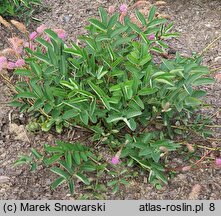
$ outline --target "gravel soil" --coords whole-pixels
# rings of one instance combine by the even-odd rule
[[[83,194],[91,192],[84,190],[81,184],[77,184],[75,196],[70,196],[66,187],[62,186],[54,191],[50,190],[50,185],[55,176],[45,168],[39,167],[37,172],[32,173],[27,170],[27,167],[21,167],[15,168],[11,165],[16,160],[18,155],[29,152],[30,147],[41,149],[42,144],[46,143],[53,143],[55,139],[67,139],[66,134],[61,135],[49,134],[33,134],[25,132],[22,137],[16,137],[13,131],[13,123],[22,126],[26,124],[26,117],[9,107],[6,102],[10,100],[10,91],[0,78],[0,199],[78,199]],[[159,7],[159,13],[168,14],[171,20],[174,21],[175,29],[181,33],[180,39],[175,39],[169,44],[172,48],[179,51],[183,54],[189,55],[192,52],[200,52],[214,39],[221,34],[221,1],[217,0],[167,0],[167,5]],[[209,168],[207,169],[198,169],[197,171],[177,172],[174,178],[170,180],[168,185],[159,190],[154,188],[146,182],[147,173],[144,173],[133,179],[127,187],[122,187],[119,193],[113,195],[110,189],[104,193],[103,199],[212,199],[221,199],[221,186],[220,182],[221,178],[221,169],[217,168]],[[70,39],[76,40],[77,36],[85,32],[84,27],[87,23],[87,17],[97,16],[97,10],[100,5],[106,8],[111,5],[118,5],[124,1],[105,1],[105,0],[94,1],[86,0],[79,1],[75,0],[43,0],[45,8],[42,12],[36,15],[42,22],[50,27],[62,28],[67,31]],[[212,119],[214,123],[221,125],[221,119],[219,111],[221,104],[221,81],[217,79],[216,83],[209,87],[204,87],[207,91],[206,103],[210,105],[201,112],[210,115],[214,114]],[[221,45],[219,40],[205,55],[204,64],[213,68],[221,66]],[[10,34],[0,25],[0,49],[6,46],[6,39]],[[182,156],[176,154],[171,156],[170,164],[174,164],[182,166],[184,162]],[[214,138],[218,139],[221,138],[221,129],[214,129]],[[214,146],[221,147],[220,141],[211,141],[206,144]],[[32,31],[38,25],[35,23],[30,28]],[[81,135],[77,130],[74,136]],[[204,150],[197,152],[197,154],[203,154]],[[90,200],[96,197],[90,196]]]

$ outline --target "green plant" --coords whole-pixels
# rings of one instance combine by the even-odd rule
[[[162,64],[156,64],[151,53],[156,51],[163,53],[163,48],[167,47],[161,38],[174,36],[176,34],[167,32],[173,25],[165,26],[166,19],[153,19],[151,14],[148,22],[144,21],[144,17],[137,11],[138,16],[147,30],[143,30],[134,24],[126,16],[124,25],[118,21],[118,13],[108,19],[105,11],[100,9],[102,21],[90,19],[91,25],[87,27],[90,35],[79,37],[87,45],[82,48],[73,43],[71,48],[67,48],[62,40],[51,30],[45,30],[51,42],[41,38],[35,40],[40,45],[36,51],[26,50],[31,57],[26,59],[27,65],[26,69],[15,70],[15,74],[29,78],[29,83],[18,82],[16,88],[19,93],[15,96],[16,101],[22,106],[22,110],[44,112],[47,118],[42,128],[46,132],[55,124],[59,129],[68,121],[89,128],[96,125],[109,130],[127,128],[133,131],[137,129],[137,123],[141,122],[145,126],[154,119],[161,118],[168,127],[173,119],[181,113],[189,116],[194,108],[198,108],[201,102],[198,98],[205,95],[205,91],[192,89],[194,86],[211,83],[213,79],[201,77],[208,74],[208,69],[200,65],[200,58],[184,58],[177,54],[176,58],[171,60],[161,58]],[[156,40],[148,40],[146,35],[155,33]]]
[[[31,156],[23,155],[14,163],[15,166],[25,164],[29,164],[31,167],[31,171],[35,171],[37,169],[37,165],[42,163],[47,167],[54,166],[50,170],[59,176],[51,185],[52,189],[56,188],[60,185],[66,182],[68,185],[71,193],[73,194],[75,186],[75,181],[78,179],[86,185],[90,185],[90,181],[84,173],[91,172],[95,171],[100,168],[95,164],[91,158],[95,157],[88,147],[84,146],[79,143],[69,143],[61,141],[56,141],[56,146],[50,146],[46,144],[44,147],[44,154],[39,153],[36,149],[31,149]]]
[[[17,17],[17,18],[26,20],[28,18],[29,21],[31,17],[32,17],[35,10],[34,6],[38,6],[41,4],[41,0],[0,0],[0,15],[4,17]]]
[[[121,148],[123,154],[119,156],[128,158],[150,172],[149,181],[158,187],[161,181],[166,184],[167,180],[163,174],[163,169],[161,158],[170,151],[176,150],[179,146],[168,139],[173,138],[175,132],[172,126],[177,122],[182,126],[194,118],[195,111],[199,110],[202,103],[201,99],[206,93],[197,86],[213,83],[213,79],[207,77],[209,68],[201,65],[201,58],[196,55],[188,58],[182,56],[178,53],[171,59],[164,58],[168,46],[164,40],[179,35],[170,31],[174,24],[168,23],[166,19],[155,17],[156,8],[152,6],[147,19],[137,10],[136,15],[139,25],[132,22],[128,16],[121,17],[119,13],[109,16],[104,9],[99,8],[100,19],[89,19],[90,24],[87,28],[89,34],[78,38],[84,43],[83,47],[73,42],[70,48],[60,39],[56,33],[49,29],[45,29],[46,36],[38,36],[34,41],[37,45],[36,49],[26,48],[26,65],[21,69],[17,69],[14,73],[20,76],[22,81],[17,83],[15,88],[16,92],[12,105],[19,107],[21,111],[28,111],[37,119],[41,117],[41,121],[36,121],[45,133],[55,126],[56,131],[61,133],[63,128],[71,125],[83,127],[93,133],[93,141],[98,140],[103,143],[107,143],[109,147],[116,149]],[[144,132],[150,126],[153,133]],[[161,125],[160,131],[154,126]]]
[[[91,149],[79,143],[71,143],[57,140],[55,146],[52,146],[45,143],[43,153],[42,153],[32,148],[30,155],[21,155],[18,160],[14,164],[14,166],[22,165],[25,164],[30,166],[30,171],[36,171],[39,164],[51,169],[50,170],[59,176],[51,185],[51,189],[56,189],[60,185],[64,183],[68,184],[71,194],[74,194],[75,183],[78,179],[86,185],[85,190],[94,192],[90,195],[85,194],[81,199],[87,198],[100,199],[104,196],[100,193],[106,192],[106,188],[105,184],[101,184],[99,180],[103,175],[106,170],[112,179],[106,185],[110,187],[114,186],[113,193],[116,193],[119,189],[120,184],[126,185],[130,184],[124,179],[131,176],[127,174],[126,177],[124,174],[128,172],[127,169],[120,170],[119,172],[110,171],[106,169],[106,165],[102,160],[102,164],[98,162],[102,159],[98,157],[93,154]],[[89,176],[94,176],[94,174],[96,178],[91,178],[94,180],[90,180]]]
[[[119,166],[116,171],[113,171],[109,174],[113,174],[111,175],[115,176],[114,180],[111,180],[107,182],[107,186],[112,188],[112,193],[114,194],[118,192],[119,192],[119,189],[120,191],[122,184],[123,186],[127,186],[129,185],[128,178],[132,177],[131,176],[129,173],[128,169],[125,169],[124,167],[124,163],[120,168],[122,169],[119,169]]]
[[[153,132],[145,132],[147,133],[143,133],[139,136],[135,136],[137,135],[132,136],[126,135],[126,139],[128,142],[121,154],[122,159],[123,158],[128,157],[132,159],[132,161],[130,160],[127,162],[131,165],[130,166],[135,163],[139,165],[150,172],[149,177],[149,182],[155,185],[159,184],[158,185],[162,182],[166,184],[167,184],[167,179],[164,174],[164,167],[159,163],[161,158],[168,155],[168,152],[178,150],[176,149],[180,147],[181,146],[169,140],[168,140],[161,138],[160,137],[159,133]]]

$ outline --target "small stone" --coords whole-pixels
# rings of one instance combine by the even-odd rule
[[[211,144],[213,148],[216,148],[217,147],[217,143],[213,142]]]
[[[211,28],[211,24],[209,23],[204,25],[207,26],[205,27]]]
[[[17,126],[19,125],[13,123],[11,124],[9,124],[9,131],[11,134],[15,134],[15,136],[16,134],[15,139],[20,140],[27,142],[29,142],[29,141],[24,125]]]
[[[145,176],[143,181],[146,185],[148,182],[148,181],[147,177],[146,178]]]
[[[68,15],[64,15],[63,19],[64,21],[64,22],[68,23],[69,22],[71,17]]]
[[[221,73],[219,73],[215,75],[215,77],[216,81],[221,82]]]
[[[9,181],[9,177],[7,176],[0,176],[0,184],[5,183]]]
[[[3,174],[4,170],[3,168],[0,168],[0,174]]]
[[[46,185],[50,185],[52,183],[50,179],[47,179],[46,181]]]
[[[214,61],[218,63],[221,63],[221,56],[219,56],[215,58]]]
[[[167,4],[165,1],[158,1],[154,4],[157,6],[163,6]]]

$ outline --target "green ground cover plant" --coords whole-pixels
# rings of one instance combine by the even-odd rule
[[[8,17],[16,17],[20,19],[22,18],[23,19],[27,21],[26,19],[28,19],[30,22],[30,17],[31,19],[35,10],[35,6],[39,6],[41,4],[41,0],[0,0],[0,16],[7,18]]]
[[[173,58],[165,58],[168,47],[167,40],[178,36],[178,33],[170,31],[174,25],[163,18],[155,17],[156,7],[150,9],[148,18],[136,9],[136,22],[132,21],[128,15],[126,6],[121,6],[120,11],[110,15],[103,8],[99,9],[100,19],[91,18],[87,27],[87,34],[79,37],[80,43],[71,42],[71,47],[64,42],[65,32],[60,29],[54,30],[48,29],[44,26],[40,26],[35,32],[31,33],[25,48],[24,41],[22,47],[16,47],[17,59],[13,62],[5,57],[1,57],[2,67],[13,71],[19,78],[14,89],[15,94],[11,105],[18,107],[21,112],[27,112],[33,117],[27,128],[33,132],[41,129],[44,133],[54,129],[58,133],[64,132],[65,128],[74,127],[84,128],[90,135],[90,144],[78,143],[67,143],[59,140],[56,146],[45,145],[44,152],[40,153],[32,148],[32,156],[22,156],[15,164],[27,163],[31,165],[31,170],[35,170],[39,160],[47,166],[53,166],[50,170],[59,176],[51,186],[55,188],[64,182],[68,183],[71,193],[74,192],[75,178],[79,178],[86,186],[91,184],[86,172],[91,172],[97,175],[98,172],[107,172],[112,178],[116,178],[119,173],[126,176],[122,181],[112,179],[108,184],[116,192],[123,185],[129,184],[126,179],[132,177],[124,168],[136,166],[148,171],[149,182],[159,188],[168,182],[168,178],[165,174],[165,158],[172,152],[177,150],[181,145],[174,140],[175,135],[182,135],[184,129],[197,118],[196,112],[200,110],[203,103],[201,99],[206,95],[205,91],[200,89],[200,86],[213,83],[213,79],[208,77],[209,71],[207,67],[201,65],[201,57],[195,54],[190,57],[183,57],[177,52]],[[111,171],[109,165],[95,154],[94,143],[101,143],[116,153],[110,162],[113,168],[121,165],[122,169],[117,174]]]

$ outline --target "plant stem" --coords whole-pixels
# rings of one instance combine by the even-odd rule
[[[189,143],[185,141],[181,142],[178,142],[179,144],[184,145],[190,144],[191,145],[195,145],[200,148],[206,149],[214,151],[219,150],[221,150],[221,147],[217,147],[213,148],[205,146],[200,145],[195,143]]]
[[[208,140],[215,141],[221,141],[221,138],[207,138]]]
[[[189,171],[193,171],[201,169],[214,168],[214,165],[207,165],[203,166],[199,166],[194,168],[195,167],[191,167]],[[166,170],[167,172],[174,171],[183,171],[183,167],[173,167],[175,168],[171,167],[167,167]]]
[[[94,159],[95,158],[89,157],[90,159],[96,163],[96,164],[101,165],[101,163]],[[109,169],[105,168],[105,169],[109,174],[110,170]],[[111,175],[112,177],[116,177],[112,174]]]
[[[216,38],[209,44],[204,48],[200,54],[200,56],[201,56],[207,52],[215,42],[219,40],[221,37],[221,35],[220,35]]]
[[[221,67],[216,68],[212,69],[211,68],[210,73],[213,73],[219,70],[221,70]]]
[[[4,75],[0,73],[0,75],[3,79],[3,83],[4,81],[5,83],[9,88],[9,89],[15,93],[19,93],[15,90],[15,88],[11,83],[9,78],[4,76]]]
[[[196,165],[197,165],[203,161],[212,151],[211,149],[210,151],[209,151],[197,161],[195,162],[193,166]]]
[[[209,117],[211,119],[220,112],[221,109],[218,109],[216,112]]]

